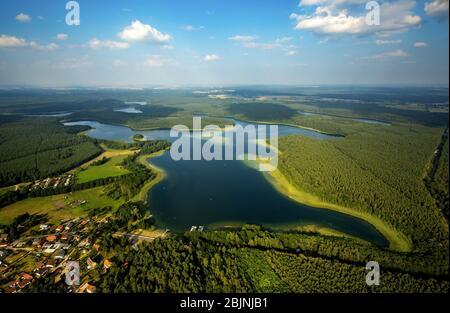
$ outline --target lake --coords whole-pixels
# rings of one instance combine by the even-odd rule
[[[193,161],[173,161],[168,151],[161,155],[151,159],[150,163],[166,172],[166,178],[151,189],[149,193],[148,203],[158,226],[168,228],[174,231],[185,231],[194,225],[217,226],[232,226],[244,223],[261,224],[270,227],[280,227],[296,225],[315,225],[334,229],[363,239],[382,247],[388,247],[388,241],[370,224],[360,219],[334,211],[306,206],[293,201],[277,191],[268,181],[261,172],[241,161],[207,161],[203,160]],[[94,138],[112,140],[131,141],[134,134],[142,134],[148,139],[163,139],[172,141],[176,138],[170,138],[168,130],[135,131],[127,127],[114,125],[109,125],[91,121],[65,123],[65,125],[87,125],[95,128],[87,133]],[[279,136],[294,134],[306,136],[320,140],[340,140],[338,137],[291,126],[279,125]],[[233,120],[235,123],[246,124],[245,122]]]

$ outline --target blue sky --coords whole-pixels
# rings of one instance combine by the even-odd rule
[[[257,84],[448,84],[449,72],[448,0],[424,0],[377,1],[380,6],[380,25],[366,25],[366,1],[360,0],[271,0],[134,1],[120,1],[80,0],[80,26],[66,25],[66,1],[47,0],[33,1],[18,0],[10,1],[2,0],[0,14],[0,85],[55,86],[118,86]]]

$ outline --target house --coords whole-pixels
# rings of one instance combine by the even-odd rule
[[[60,238],[60,239],[65,241],[66,240],[68,239],[68,235],[66,234],[62,234]]]
[[[48,226],[50,225],[42,224],[39,226],[40,231],[45,231],[49,230],[50,227]]]
[[[23,280],[32,280],[33,277],[29,274],[24,272],[20,274],[20,279]]]
[[[64,228],[62,225],[58,225],[56,228],[57,233],[58,232],[61,232]]]
[[[63,249],[60,249],[56,250],[54,257],[54,259],[63,259],[65,255],[65,251]]]
[[[4,233],[3,233],[1,234],[0,235],[0,241],[4,242],[8,241],[8,234]]]
[[[95,263],[91,258],[88,258],[87,261],[87,267],[90,271],[90,269],[94,269],[97,265],[96,261]]]
[[[20,289],[23,289],[24,288],[31,283],[31,279],[25,279],[20,281],[19,281],[17,285],[18,285]]]
[[[36,277],[38,277],[38,278],[43,276],[47,273],[48,269],[49,268],[43,267],[42,268],[36,269],[35,272]]]
[[[115,264],[108,259],[105,259],[103,265],[104,269],[107,270],[112,266]]]
[[[53,259],[49,261],[46,266],[48,268],[54,268],[57,264],[57,259]]]
[[[9,287],[5,289],[4,288],[5,293],[16,293],[18,292],[16,286],[14,285]]]
[[[91,293],[95,293],[96,289],[96,287],[87,283],[85,283],[81,285],[77,292],[78,293],[85,293],[83,292]]]
[[[55,235],[50,235],[46,237],[46,240],[49,242],[53,242],[57,240],[57,236]]]
[[[92,285],[89,285],[88,283],[88,285],[85,290],[86,290],[87,293],[95,293],[96,289],[96,287]]]
[[[96,242],[93,246],[93,249],[95,249],[95,251],[99,252],[100,249],[100,245],[97,243]]]

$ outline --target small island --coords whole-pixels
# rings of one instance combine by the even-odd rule
[[[136,134],[133,136],[133,140],[136,141],[145,141],[145,136],[141,134]]]

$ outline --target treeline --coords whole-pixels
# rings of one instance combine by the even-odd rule
[[[129,200],[139,192],[145,183],[155,178],[157,174],[145,166],[137,162],[137,159],[140,155],[149,154],[166,149],[171,146],[169,142],[161,140],[157,140],[153,141],[137,142],[130,144],[125,144],[127,148],[138,148],[139,152],[133,154],[124,159],[121,164],[121,165],[132,173],[116,177],[115,181],[106,188],[105,191],[106,195],[114,199],[118,199],[123,197],[127,200]],[[117,145],[117,143],[113,143],[113,145]]]
[[[126,175],[118,176],[114,181],[114,182],[105,188],[105,194],[110,197],[114,199],[124,198],[128,200],[137,194],[141,189],[146,182],[155,178],[156,174],[148,169],[143,165],[136,162],[136,155],[132,155],[124,159],[121,165],[132,173]]]
[[[41,214],[34,214],[30,215],[29,213],[24,213],[15,217],[11,223],[7,225],[1,225],[0,223],[0,227],[1,233],[7,233],[10,240],[14,240],[20,237],[20,235],[26,231],[30,228],[38,224],[46,221],[46,216]]]
[[[447,136],[443,146],[439,161],[436,169],[434,173],[434,177],[427,176],[425,179],[425,183],[432,196],[435,200],[437,205],[441,210],[446,217],[448,222],[449,214],[449,146],[448,129],[447,132]]]
[[[114,213],[114,223],[119,227],[126,227],[128,231],[131,231],[132,229],[139,228],[143,229],[151,227],[154,223],[154,221],[151,217],[148,207],[144,202],[140,201],[136,202],[127,202],[120,206]]]
[[[323,258],[339,260],[356,264],[364,264],[371,260],[377,260],[382,267],[390,270],[429,275],[440,276],[448,275],[449,269],[448,265],[449,259],[448,254],[436,253],[432,255],[419,253],[401,253],[393,251],[381,249],[373,245],[360,242],[350,238],[323,236],[319,234],[304,233],[292,231],[286,232],[273,232],[254,225],[244,225],[240,231],[228,231],[189,232],[185,236],[200,238],[207,241],[216,242],[229,246],[271,249],[292,253],[296,253],[300,252],[308,256],[314,256]]]
[[[111,149],[123,150],[128,149],[136,150],[140,150],[140,154],[151,154],[151,153],[166,149],[170,147],[170,142],[163,140],[136,141],[131,143],[124,142],[118,141],[113,141],[97,139],[97,142],[103,144],[107,147]]]
[[[162,240],[157,239],[150,243],[143,243],[137,251],[130,249],[128,244],[121,239],[114,239],[107,235],[104,240],[105,253],[116,256],[113,259],[116,265],[100,278],[99,285],[101,292],[118,292],[122,293],[133,292],[448,292],[448,277],[427,277],[411,273],[390,270],[381,263],[381,277],[379,286],[367,286],[365,262],[361,264],[330,257],[316,256],[302,250],[302,246],[297,246],[295,250],[282,250],[272,239],[280,240],[277,235],[262,234],[260,227],[248,226],[237,232],[192,232]],[[330,249],[334,246],[335,251],[343,247],[330,243]],[[258,236],[261,244],[251,244]],[[237,235],[238,241],[233,238]]]
[[[280,149],[279,170],[285,175],[289,182],[299,189],[317,196],[323,200],[377,216],[410,238],[417,251],[435,254],[437,250],[448,254],[448,229],[437,206],[424,185],[422,179],[424,172],[439,141],[442,129],[413,125],[399,126],[393,125],[386,128],[382,127],[361,129],[357,132],[348,132],[347,138],[340,140],[315,140],[300,136],[289,136],[281,138],[279,143]]]
[[[2,134],[0,144],[0,187],[11,185],[26,181],[31,181],[53,176],[60,174],[93,158],[101,153],[101,148],[92,140],[87,137],[76,135],[73,133],[85,128],[73,127],[66,128],[55,119],[39,118],[21,118],[0,125],[0,133]]]

